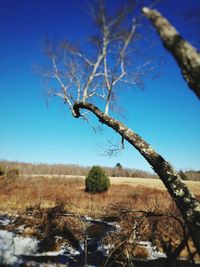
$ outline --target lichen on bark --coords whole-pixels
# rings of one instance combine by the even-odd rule
[[[169,22],[166,18],[162,16],[163,15],[156,10],[153,10],[146,7],[142,9],[144,15],[151,21],[153,25],[156,29],[163,43],[166,48],[173,56],[177,62],[180,68],[182,74],[188,85],[194,92],[200,100],[200,53],[187,41],[182,37],[179,33]]]

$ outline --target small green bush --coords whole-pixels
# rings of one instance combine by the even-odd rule
[[[88,192],[95,193],[107,191],[108,190],[110,185],[110,181],[108,177],[106,175],[104,170],[99,166],[93,166],[89,172],[87,177],[86,178],[85,182],[86,190],[85,188],[86,192]]]

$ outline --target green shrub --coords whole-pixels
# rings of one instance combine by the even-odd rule
[[[86,192],[89,192],[94,193],[107,191],[110,185],[110,181],[108,177],[106,175],[104,170],[99,166],[93,166],[89,172],[87,178],[86,176],[85,184],[86,188]]]
[[[15,168],[11,168],[13,169],[9,169],[6,173],[6,177],[9,179],[14,179],[19,177],[19,169]]]

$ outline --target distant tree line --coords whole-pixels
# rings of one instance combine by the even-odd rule
[[[86,167],[74,164],[47,164],[41,163],[37,164],[20,162],[1,160],[3,161],[0,161],[0,166],[4,169],[8,169],[15,168],[19,169],[20,174],[25,175],[49,174],[50,175],[79,175],[86,176],[90,170],[91,166]],[[136,169],[125,168],[119,163],[118,163],[113,167],[106,167],[102,166],[106,173],[106,175],[114,177],[131,177],[152,178],[158,178],[157,174],[152,174],[148,172],[142,170]]]
[[[41,174],[58,175],[79,175],[86,176],[91,168],[90,166],[86,167],[74,164],[49,164],[39,163],[37,164],[21,162],[1,160],[0,165],[1,169],[7,170],[12,169],[18,169],[20,174],[25,175],[37,175]],[[116,163],[115,167],[106,167],[102,166],[105,171],[106,175],[113,177],[130,177],[151,178],[157,178],[159,177],[155,174],[138,169],[127,168],[123,167],[120,163]],[[200,171],[190,170],[186,171],[180,170],[179,173],[183,181],[184,180],[193,180],[200,181]]]

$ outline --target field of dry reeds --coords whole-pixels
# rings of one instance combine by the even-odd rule
[[[176,250],[184,239],[187,232],[182,219],[173,201],[165,190],[146,185],[134,185],[118,183],[112,183],[108,192],[97,194],[90,194],[85,191],[84,180],[79,178],[65,178],[31,177],[22,177],[12,178],[2,177],[0,180],[0,213],[20,214],[20,222],[27,225],[29,235],[38,235],[38,230],[42,228],[44,233],[49,234],[53,228],[59,229],[60,233],[64,231],[66,224],[78,241],[84,237],[83,224],[80,216],[85,215],[106,221],[114,221],[119,225],[121,230],[106,237],[104,241],[106,245],[111,243],[120,248],[120,253],[117,249],[112,255],[117,255],[123,258],[125,252],[136,257],[144,258],[148,256],[146,250],[136,245],[136,241],[141,240],[148,240],[158,247],[158,249],[170,255]],[[186,247],[191,255],[193,248],[189,239],[182,248]],[[188,255],[183,248],[181,249],[184,256]],[[62,214],[75,215],[62,217]],[[196,190],[197,196],[200,195],[200,191]],[[185,245],[190,244],[188,247]]]

